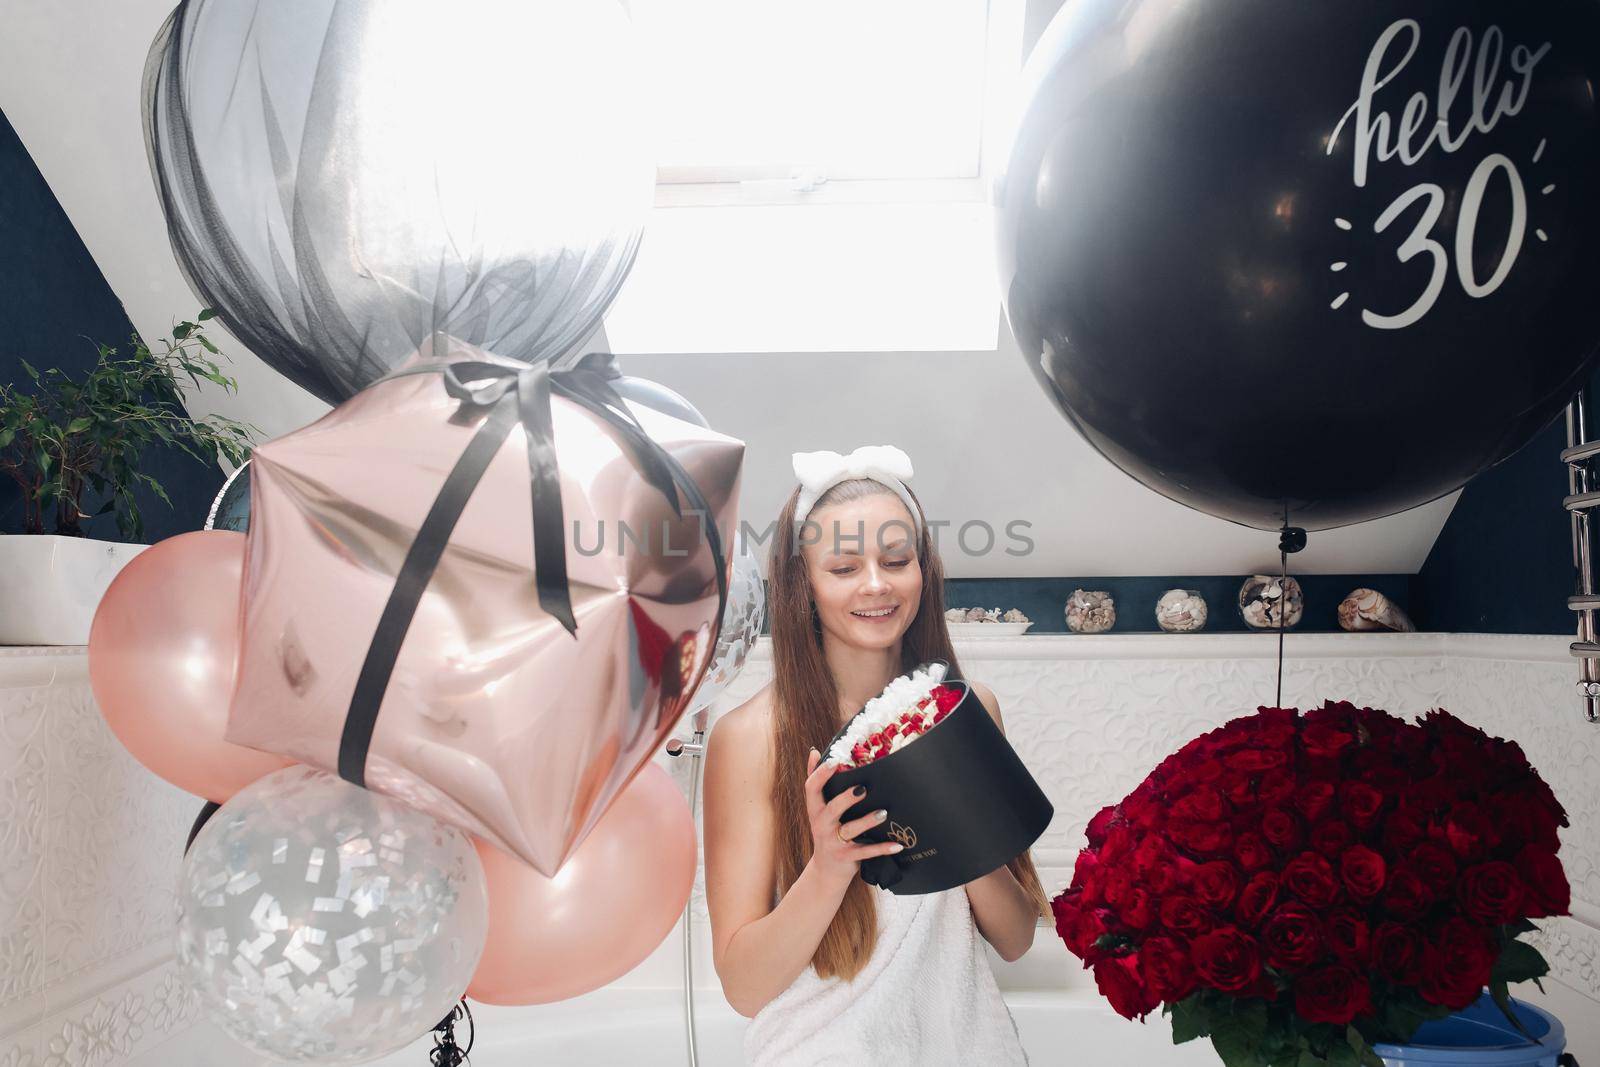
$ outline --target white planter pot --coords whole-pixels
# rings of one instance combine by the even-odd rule
[[[33,535],[0,535],[0,645],[87,645],[90,626],[99,601],[119,570],[147,546],[49,534]]]

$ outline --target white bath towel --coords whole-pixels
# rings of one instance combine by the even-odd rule
[[[747,1026],[742,1046],[748,1067],[938,1067],[979,1064],[992,1067],[1028,1064],[1015,1023],[998,988],[963,886],[935,894],[899,896],[873,886],[878,918],[878,938],[868,963],[852,982],[820,978],[810,965],[790,986],[762,1008]]]

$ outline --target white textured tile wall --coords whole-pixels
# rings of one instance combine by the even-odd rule
[[[200,802],[156,780],[121,750],[95,711],[82,649],[0,650],[0,985],[0,1067],[110,1067],[125,1064],[239,1064],[254,1062],[232,1047],[221,1057],[175,978],[170,960],[173,887],[184,837]],[[1010,737],[1057,807],[1056,822],[1033,850],[1048,892],[1066,886],[1086,821],[1099,807],[1124,795],[1167,753],[1200,731],[1275,701],[1276,639],[1268,634],[1054,635],[967,640],[957,645],[965,672],[996,690]],[[1574,890],[1573,917],[1547,923],[1539,939],[1561,985],[1551,998],[1572,1031],[1574,1052],[1600,1053],[1600,938],[1600,729],[1583,723],[1566,638],[1541,636],[1289,634],[1283,685],[1284,704],[1306,707],[1341,698],[1411,716],[1440,705],[1493,733],[1518,739],[1570,812],[1562,853]],[[1051,931],[1042,931],[1027,958],[996,967],[1008,987],[1084,980]],[[616,983],[620,986],[675,986],[682,980],[682,945],[676,930],[645,963]],[[714,992],[702,877],[697,877],[692,906],[696,985]],[[714,714],[750,696],[770,678],[770,649],[764,640]],[[658,756],[687,792],[689,761]]]
[[[89,686],[84,651],[77,649],[0,649],[0,975],[0,1067],[105,1067],[121,1063],[194,1024],[196,1005],[179,984],[170,964],[176,877],[186,833],[202,803],[149,774],[120,747],[99,715]]]

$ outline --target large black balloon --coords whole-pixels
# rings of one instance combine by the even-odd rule
[[[1594,89],[1600,70],[1600,5],[1588,0],[1530,2],[1209,0],[1205,2],[1069,0],[1030,58],[1024,77],[1027,102],[997,196],[999,260],[1009,319],[1027,360],[1070,422],[1107,458],[1152,489],[1194,508],[1254,527],[1330,528],[1394,513],[1442,496],[1515,451],[1555,418],[1583,381],[1600,341],[1600,132]]]

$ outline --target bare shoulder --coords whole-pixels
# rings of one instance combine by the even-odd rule
[[[760,755],[764,764],[770,762],[773,704],[773,687],[769,683],[750,698],[719,717],[713,724],[707,750],[708,761],[719,750],[735,746],[746,759],[752,754]]]
[[[738,735],[741,740],[746,740],[761,732],[770,732],[773,709],[773,686],[769,683],[751,697],[719,717],[714,724],[713,730],[726,728],[730,734]]]

